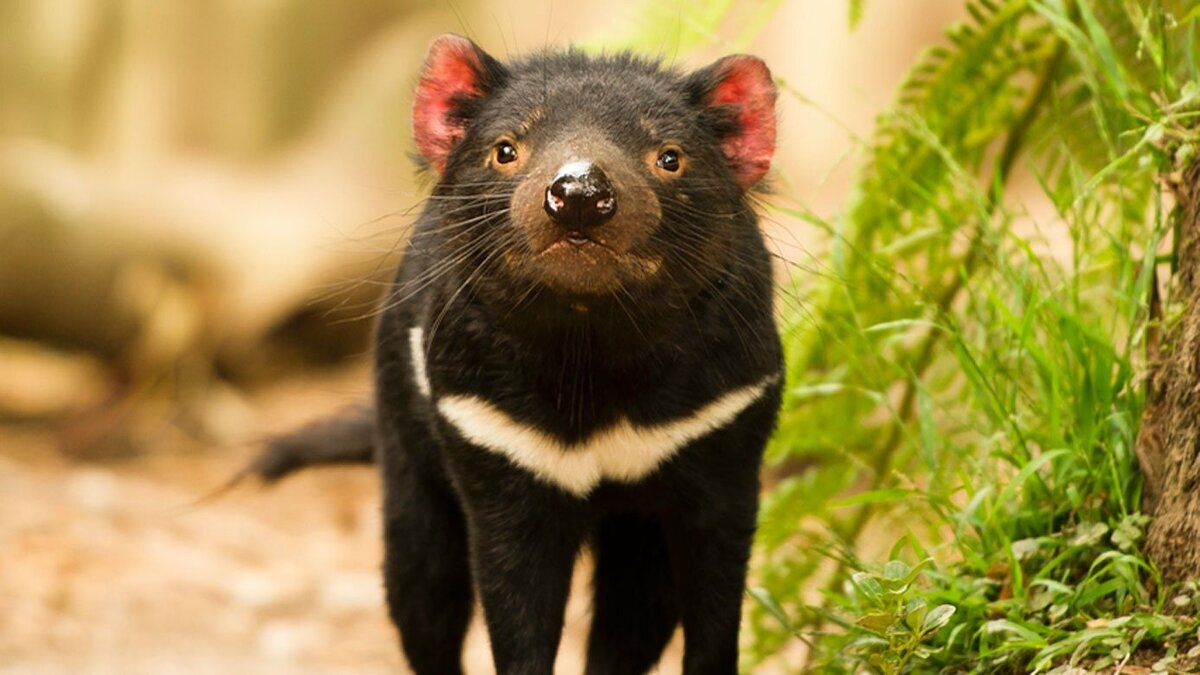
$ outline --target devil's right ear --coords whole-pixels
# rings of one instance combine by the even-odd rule
[[[723,58],[688,77],[688,86],[693,103],[715,114],[709,116],[710,120],[718,122],[718,133],[730,168],[742,189],[748,189],[760,180],[769,170],[776,144],[776,87],[769,70],[761,58],[745,55],[731,55]]]
[[[419,152],[439,174],[443,172],[450,154],[464,136],[468,125],[482,99],[503,83],[506,73],[502,65],[467,38],[453,34],[443,34],[434,40],[429,49],[417,89],[412,112],[413,133]]]

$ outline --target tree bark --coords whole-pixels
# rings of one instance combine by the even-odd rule
[[[1143,511],[1153,518],[1147,534],[1147,553],[1169,581],[1200,578],[1200,161],[1186,170],[1176,189],[1178,226],[1177,267],[1171,295],[1172,310],[1165,312],[1165,317],[1177,317],[1162,328],[1161,341],[1150,335],[1150,361],[1147,402],[1137,443],[1137,455],[1144,478]]]

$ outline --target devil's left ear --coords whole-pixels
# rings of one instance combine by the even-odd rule
[[[721,139],[721,145],[730,167],[742,189],[746,190],[759,181],[768,171],[775,150],[776,122],[775,113],[776,89],[769,70],[762,60],[749,55],[734,55],[725,57],[689,76],[687,83],[687,90],[692,103],[704,109],[706,120]]]
[[[467,127],[483,98],[502,85],[507,74],[502,65],[467,38],[449,33],[437,37],[429,48],[414,101],[412,113],[413,134],[420,154],[441,174],[451,153],[465,135]]]

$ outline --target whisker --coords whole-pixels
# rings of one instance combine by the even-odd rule
[[[399,285],[393,284],[394,292],[370,314],[358,318],[363,319],[386,312],[404,303],[435,282],[442,276],[465,262],[470,258],[491,245],[486,230],[483,236],[456,252],[454,256],[437,261],[418,276]],[[457,223],[455,228],[500,217],[507,213],[507,208]],[[462,231],[455,236],[462,236]]]

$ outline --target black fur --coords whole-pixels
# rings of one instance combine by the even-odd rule
[[[732,422],[691,443],[652,473],[635,483],[605,481],[582,498],[541,480],[495,452],[469,444],[435,409],[439,397],[469,393],[566,442],[586,439],[622,418],[644,426],[686,416],[726,393],[782,373],[781,351],[772,315],[771,266],[748,197],[737,185],[719,142],[738,125],[728,106],[703,107],[704,95],[717,81],[709,68],[689,77],[630,55],[594,57],[568,52],[543,54],[503,65],[488,59],[482,96],[457,102],[454,113],[467,124],[414,231],[377,326],[375,357],[378,460],[384,488],[387,599],[410,663],[417,673],[460,673],[460,651],[476,593],[482,602],[498,673],[551,673],[574,563],[583,544],[591,545],[596,558],[594,619],[588,646],[588,673],[643,673],[653,666],[678,623],[685,629],[684,673],[736,673],[738,628],[747,561],[756,520],[762,450],[773,427],[780,394],[779,378]],[[661,270],[651,278],[600,294],[555,290],[506,266],[506,253],[531,254],[514,216],[512,193],[529,174],[501,175],[487,161],[497,137],[515,130],[536,109],[541,111],[521,137],[524,150],[533,153],[577,132],[604,139],[630,163],[660,202],[661,218],[639,251],[662,259]],[[660,179],[641,162],[666,137],[682,146],[688,169],[677,178]],[[418,391],[409,345],[409,330],[422,327],[431,398]]]
[[[255,476],[268,483],[275,482],[304,467],[323,464],[342,464],[373,463],[375,459],[375,414],[373,408],[360,407],[309,424],[293,432],[271,438],[265,449],[242,473]]]

